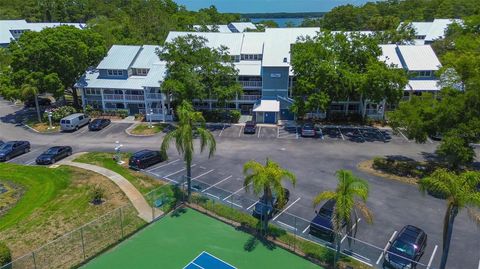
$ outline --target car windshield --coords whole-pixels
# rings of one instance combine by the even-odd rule
[[[57,153],[59,149],[57,148],[52,148],[48,149],[48,150],[43,153],[49,155],[55,154]]]
[[[321,216],[328,218],[330,218],[331,217],[333,212],[332,211],[330,208],[322,207],[319,212],[318,214]]]
[[[411,244],[405,242],[401,240],[397,240],[393,243],[392,248],[395,250],[400,253],[404,256],[409,257],[413,257],[415,252],[415,246]]]
[[[304,125],[303,129],[306,130],[312,130],[313,128],[313,126],[311,125]]]
[[[0,145],[0,150],[7,150],[12,148],[12,144],[9,144],[8,143]]]

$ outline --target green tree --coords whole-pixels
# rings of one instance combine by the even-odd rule
[[[260,201],[268,205],[273,205],[273,198],[275,194],[280,204],[284,204],[286,200],[284,189],[282,182],[285,180],[290,181],[295,187],[296,183],[296,176],[291,172],[283,168],[277,163],[267,158],[265,165],[253,160],[246,162],[243,167],[243,173],[245,177],[243,184],[247,192],[252,189],[254,194],[262,197]],[[262,224],[263,230],[267,232],[268,226],[268,220],[267,211],[263,209]]]
[[[349,237],[349,243],[350,245],[352,236],[355,236],[357,227],[356,225],[358,218],[358,212],[364,217],[367,223],[371,223],[373,219],[373,214],[367,206],[366,204],[369,194],[369,187],[367,182],[356,176],[351,171],[345,170],[340,170],[335,173],[338,181],[337,188],[333,191],[325,191],[318,194],[313,201],[313,206],[316,207],[321,203],[330,200],[334,200],[335,202],[333,213],[332,223],[335,235],[335,240],[336,252],[334,260],[335,265],[337,261],[340,253],[341,235],[343,228],[343,223],[345,223],[345,232]]]
[[[167,72],[162,89],[168,97],[171,94],[180,102],[184,100],[192,101],[195,99],[205,100],[206,99],[216,99],[221,103],[235,98],[235,96],[242,93],[242,88],[236,80],[238,75],[238,71],[235,67],[226,47],[215,48],[211,48],[206,45],[208,40],[201,36],[189,35],[176,37],[173,41],[165,44],[161,51],[157,52],[160,58],[166,62]]]
[[[191,171],[193,156],[195,147],[194,144],[194,137],[198,135],[200,146],[200,152],[203,152],[207,147],[209,152],[209,158],[213,155],[216,149],[216,142],[212,133],[205,128],[205,121],[201,113],[202,112],[195,112],[191,104],[184,100],[177,108],[178,122],[177,128],[166,135],[161,145],[161,151],[164,156],[167,156],[167,151],[171,143],[173,141],[179,154],[183,155],[183,158],[186,165],[187,177],[187,198],[189,201],[191,194],[191,180],[192,176]]]
[[[440,169],[435,171],[432,175],[420,181],[420,190],[422,193],[429,192],[440,193],[446,197],[447,207],[445,214],[443,226],[443,241],[441,262],[439,269],[446,269],[450,245],[452,237],[454,221],[456,217],[461,210],[466,209],[472,219],[478,223],[480,223],[480,213],[475,208],[480,208],[480,192],[477,191],[477,188],[480,183],[480,174],[477,172],[465,172],[459,175],[452,172],[449,172],[443,169]]]
[[[35,73],[35,80],[42,84],[46,78],[50,82],[57,77],[61,82],[64,89],[70,91],[73,97],[74,105],[78,107],[80,106],[78,95],[74,86],[75,84],[88,67],[96,65],[106,54],[106,48],[103,40],[101,36],[89,30],[81,30],[71,26],[62,26],[54,28],[48,28],[38,32],[27,32],[22,35],[19,40],[10,44],[9,49],[11,51],[12,59],[11,67],[14,86],[18,88],[31,78],[19,74]],[[37,75],[44,77],[39,79]]]

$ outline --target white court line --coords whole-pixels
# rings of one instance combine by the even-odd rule
[[[361,218],[358,218],[356,222],[352,227],[350,231],[352,231],[355,227],[357,224],[358,223],[361,221]],[[341,239],[341,243],[343,243],[343,242],[346,238],[348,234],[349,233],[345,234],[345,236]]]
[[[398,131],[404,139],[408,141],[409,142],[410,141],[399,129]]]
[[[392,235],[387,243],[384,248],[376,262],[376,264],[379,264],[380,261],[387,250],[388,246],[389,248],[390,243],[393,239],[397,232],[398,231],[394,231]]]
[[[258,202],[254,202],[253,204],[248,207],[247,208],[246,210],[248,211],[249,210]]]
[[[259,126],[258,134],[257,137],[260,138],[260,135],[262,126]]]
[[[191,179],[194,180],[205,175],[210,173],[216,169],[212,169],[208,171],[193,178]]]
[[[175,163],[181,159],[177,159],[171,162],[168,162],[168,163],[157,166],[154,166],[149,169],[148,169],[144,171],[149,172],[157,169],[160,168],[170,165],[174,163]]]
[[[240,131],[239,129],[238,137],[241,137],[242,129],[243,131],[244,126],[241,126]]]
[[[427,268],[428,269],[430,268],[436,253],[438,246],[439,245],[435,245],[433,252],[430,258],[428,263]],[[479,264],[479,269],[480,269],[480,262]]]
[[[236,194],[242,190],[245,189],[245,186],[241,188],[236,191],[223,199],[224,201],[231,197],[232,196]]]
[[[224,201],[226,202],[241,208],[242,208],[244,207],[240,205],[233,202],[226,200],[228,201]]]
[[[202,192],[204,192],[208,190],[213,187],[214,187],[219,184],[225,181],[226,180],[230,179],[232,176],[231,174],[230,176],[229,176],[224,179],[223,179],[220,181],[203,190]]]
[[[302,231],[303,235],[310,227],[310,225],[309,225]]]
[[[292,230],[296,230],[298,229],[292,226],[287,224],[280,221],[278,221],[276,222],[291,229]]]
[[[224,124],[222,129],[219,134],[219,138],[221,136],[225,128],[226,124]]]
[[[297,200],[296,200],[283,210],[276,216],[272,219],[274,221],[287,210],[302,198],[299,198],[301,197],[297,198]]]
[[[169,177],[173,175],[181,172],[186,170],[186,168],[184,168],[182,169],[172,173],[165,176],[163,177]],[[190,167],[192,167],[196,166],[196,164],[194,164]]]

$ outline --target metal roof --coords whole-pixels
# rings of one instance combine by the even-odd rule
[[[461,20],[445,19],[435,19],[431,25],[431,26],[427,35],[426,36],[425,40],[429,41],[433,41],[437,39],[441,39],[445,37],[445,32],[448,28],[449,25],[455,22],[459,23],[463,23],[462,22]]]
[[[229,24],[228,25],[228,26],[232,26],[239,32],[244,32],[248,29],[256,30],[257,29],[256,25],[250,22],[233,22]]]
[[[379,45],[382,51],[382,55],[379,58],[379,60],[384,62],[389,66],[393,65],[393,66],[398,68],[402,68],[402,64],[396,50],[397,45],[393,44],[390,44],[386,45]]]
[[[441,64],[431,46],[427,45],[399,45],[398,49],[400,53],[400,57],[404,64],[406,69],[410,71],[426,71],[430,70],[435,71],[440,69]]]
[[[441,89],[440,85],[438,80],[409,80],[409,81],[404,90],[407,91],[412,91],[410,90],[417,91],[440,91]]]
[[[129,68],[142,46],[115,45],[113,45],[108,52],[106,57],[101,61],[97,67],[97,69],[112,69],[125,70]]]
[[[261,32],[245,32],[247,33],[243,33],[243,38],[241,48],[241,54],[263,54],[263,51],[265,39],[265,34]]]
[[[135,57],[133,64],[130,66],[133,68],[149,68],[155,63],[161,62],[160,61],[160,60],[156,53],[156,49],[161,47],[153,45],[143,45],[140,49],[140,51],[136,58]]]
[[[84,29],[85,25],[80,23],[62,23],[58,22],[50,23],[29,23],[24,20],[0,20],[0,44],[9,44],[14,37],[12,36],[11,31],[16,30],[21,30],[40,31],[46,28],[55,27],[62,25],[70,25],[80,29]]]
[[[260,61],[244,61],[246,62],[235,63],[235,67],[239,70],[239,75],[242,76],[260,76],[261,74],[261,68],[262,66]]]
[[[207,39],[207,46],[217,48],[223,45],[229,48],[230,55],[240,55],[241,51],[242,41],[243,37],[243,33],[231,33],[209,32],[176,32],[174,31],[169,33],[165,42],[172,42],[176,38],[180,36],[193,35],[197,36],[201,36]]]
[[[142,86],[146,87],[159,88],[161,83],[164,79],[165,74],[167,70],[166,67],[165,63],[155,63],[157,64],[153,64],[151,68],[142,85]]]
[[[253,110],[255,112],[279,112],[280,110],[280,102],[276,100],[260,100],[260,102],[255,104]]]
[[[81,79],[76,83],[75,87],[82,88],[95,88],[118,89],[122,89],[143,90],[143,84],[145,84],[146,76],[131,76],[126,79],[117,79],[99,78],[99,71],[87,71]]]

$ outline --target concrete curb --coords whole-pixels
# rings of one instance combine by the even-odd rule
[[[134,129],[137,126],[141,124],[142,124],[142,122],[138,122],[133,124],[126,129],[125,128],[125,133],[130,136],[135,137],[150,137],[159,135],[163,132],[158,132],[158,133],[142,135],[140,134],[134,134],[130,133],[130,130]]]
[[[30,131],[31,131],[38,134],[45,135],[49,135],[61,133],[61,131],[47,132],[41,132],[26,124],[22,124],[22,126],[23,126]]]

